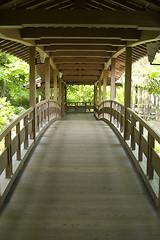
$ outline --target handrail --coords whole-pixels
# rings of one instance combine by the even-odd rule
[[[127,112],[128,112],[134,116],[135,120],[139,121],[146,129],[147,130],[152,134],[154,138],[156,138],[160,143],[160,134],[156,133],[154,129],[150,126],[149,126],[145,120],[144,120],[136,113],[131,109],[129,108],[127,108]]]
[[[30,108],[27,110],[18,117],[7,126],[0,132],[0,143],[4,137],[15,127],[17,123],[21,121],[22,119],[33,111],[33,108]]]
[[[152,127],[148,125],[146,121],[142,119],[139,115],[129,108],[125,109],[124,105],[116,101],[107,100],[103,102],[99,105],[95,105],[95,115],[99,120],[103,120],[109,124],[120,139],[130,155],[142,177],[150,193],[158,208],[160,209],[160,151],[160,136]]]
[[[8,193],[23,165],[28,155],[31,151],[39,138],[45,130],[52,122],[61,117],[61,106],[56,102],[52,100],[45,100],[35,105],[37,106],[32,107],[27,110],[5,128],[0,134],[0,142],[4,141],[4,147],[0,155],[0,204],[4,201]]]

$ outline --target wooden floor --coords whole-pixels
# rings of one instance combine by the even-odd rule
[[[54,123],[46,132],[33,153],[27,166],[18,183],[10,200],[1,215],[0,226],[0,240],[105,240],[160,240],[160,220],[150,198],[127,155],[112,131],[104,122],[96,121],[92,115],[88,114],[70,114],[65,117],[64,120]]]

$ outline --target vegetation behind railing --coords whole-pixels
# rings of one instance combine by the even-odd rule
[[[1,132],[0,137],[0,142],[2,147],[0,155],[0,202],[1,204],[4,200],[15,179],[22,167],[29,153],[30,153],[38,139],[43,132],[49,125],[52,122],[56,119],[61,117],[61,109],[60,105],[52,100],[49,101],[45,100],[37,104],[35,108],[30,108],[24,113],[9,125]]]
[[[92,102],[67,102],[66,107],[66,112],[69,113],[75,113],[86,112],[84,113],[89,112],[93,112],[94,106],[90,103]]]
[[[158,208],[160,208],[160,136],[140,117],[132,110],[129,108],[125,109],[123,105],[115,101],[107,101],[95,106],[95,115],[98,119],[102,119],[110,125],[119,137],[124,145],[127,149],[135,164],[153,198]]]

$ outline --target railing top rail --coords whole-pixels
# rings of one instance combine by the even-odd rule
[[[39,107],[44,104],[48,102],[48,100],[44,100],[36,104],[36,107]]]
[[[148,125],[146,121],[144,120],[136,113],[131,109],[129,108],[127,108],[127,111],[134,116],[135,119],[140,122],[143,126],[144,127],[148,130],[149,134],[150,132],[154,138],[160,142],[160,135],[157,133],[155,131],[152,127]]]
[[[74,102],[66,102],[69,103],[93,103],[88,101],[87,102],[83,101],[84,102],[76,102],[72,101]]]
[[[123,107],[125,106],[121,103],[117,101],[113,100],[108,100],[104,101],[104,103],[111,102],[115,103],[121,106],[122,107]]]
[[[55,103],[61,107],[61,105],[57,102],[51,99],[48,101]]]
[[[22,119],[33,111],[33,107],[30,108],[23,113],[12,122],[7,126],[6,126],[4,130],[2,130],[2,132],[0,134],[0,141],[10,132],[12,128],[18,124]]]

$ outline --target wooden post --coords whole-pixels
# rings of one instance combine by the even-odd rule
[[[8,163],[6,169],[6,178],[10,178],[13,173],[12,159],[11,152],[11,131],[6,135],[5,140],[5,146],[8,150]]]
[[[132,69],[132,48],[130,47],[126,47],[126,51],[125,68],[125,95],[124,104],[125,108],[124,125],[124,139],[127,140],[129,139],[128,128],[128,123],[127,119],[129,118],[129,114],[128,114],[126,109],[129,107],[130,107],[131,103],[131,85]]]
[[[62,88],[62,105],[61,112],[62,118],[64,115],[64,83],[63,81],[61,86]]]
[[[65,90],[64,88],[65,92],[65,97],[64,95],[65,99],[64,101],[65,103],[65,113],[67,113],[67,85],[65,85]]]
[[[45,60],[45,99],[48,100],[50,99],[50,60],[48,56]]]
[[[21,148],[20,135],[20,121],[16,126],[16,133],[18,136],[18,143],[17,156],[17,160],[21,160]]]
[[[116,98],[116,93],[115,78],[115,60],[113,57],[111,60],[111,100],[115,100]]]
[[[54,70],[54,101],[58,102],[57,101],[57,70]]]
[[[62,92],[61,79],[59,79],[59,103],[61,106],[62,98]]]
[[[34,107],[34,111],[30,114],[30,120],[31,118],[33,122],[32,126],[32,130],[33,130],[30,136],[32,138],[30,139],[35,139],[36,134],[36,130],[35,128],[36,124],[35,113],[36,97],[36,71],[35,62],[36,48],[32,46],[31,48],[30,46],[30,90],[29,103],[30,107]]]
[[[30,90],[29,103],[30,107],[35,107],[36,103],[36,74],[35,61],[35,57],[36,51],[35,47],[30,47]]]
[[[106,92],[107,78],[107,70],[104,70],[103,73],[103,101],[106,101]]]
[[[101,103],[101,82],[100,80],[98,84],[99,88],[99,106]]]
[[[97,103],[97,82],[94,86],[94,105],[98,104]]]

